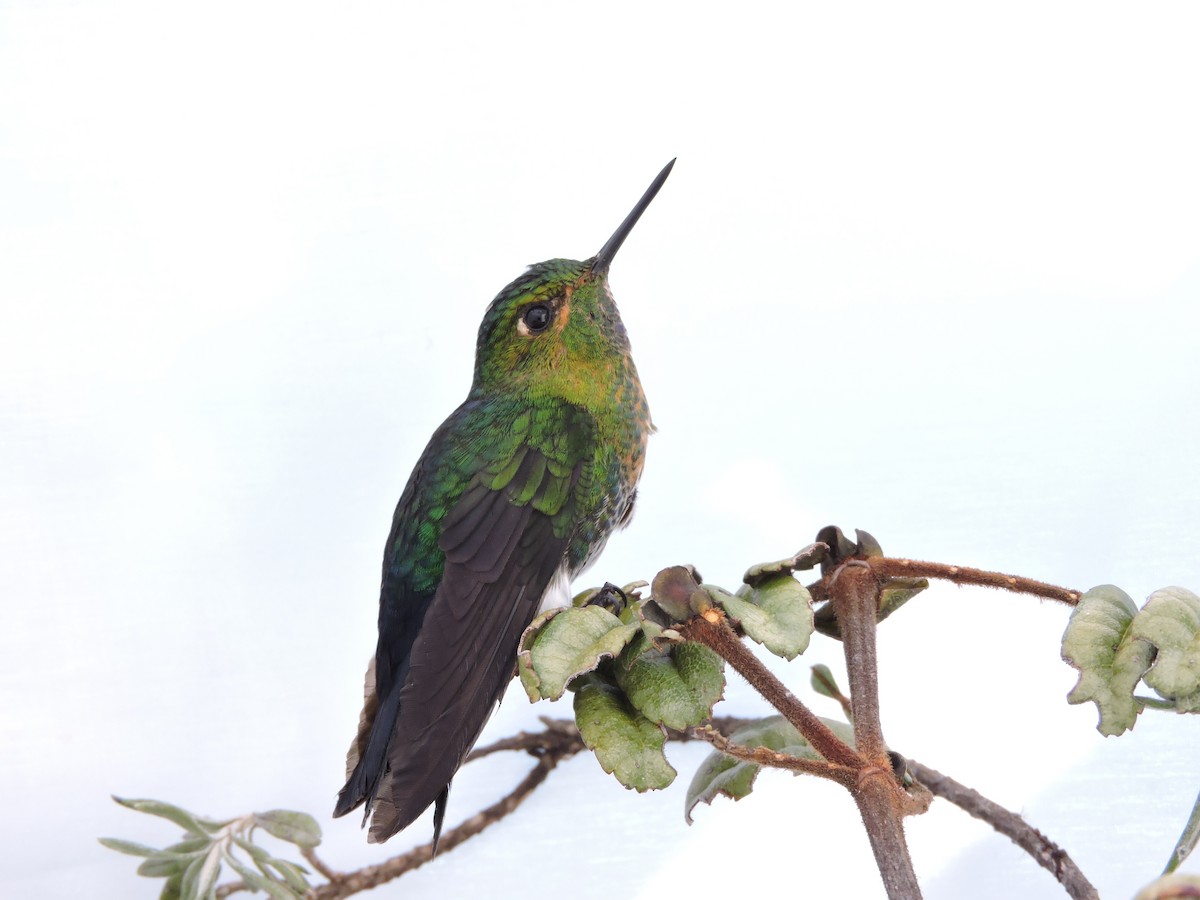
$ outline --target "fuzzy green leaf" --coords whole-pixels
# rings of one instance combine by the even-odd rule
[[[281,884],[260,874],[246,865],[231,854],[226,854],[225,861],[230,865],[243,881],[255,891],[262,890],[275,900],[302,900],[303,894],[298,894]]]
[[[915,596],[928,588],[928,579],[905,576],[896,576],[888,579],[880,588],[876,621],[882,622]],[[838,640],[842,639],[840,624],[837,620],[832,602],[825,602],[814,614],[814,626],[817,631]]]
[[[918,594],[927,589],[929,585],[928,579],[905,576],[897,576],[888,579],[881,587],[877,617],[877,622],[881,622]]]
[[[717,590],[709,590],[710,595],[740,624],[748,637],[761,644],[769,651],[788,660],[793,659],[807,648],[813,631],[812,599],[807,589],[790,574],[759,577],[754,585],[744,584],[736,596]]]
[[[617,683],[633,706],[652,721],[679,730],[698,724],[711,716],[712,708],[723,694],[724,685],[723,662],[717,654],[703,645],[687,642],[672,645],[665,649],[652,648],[635,659],[626,667],[624,657],[614,668]]]
[[[602,768],[626,787],[641,792],[668,787],[677,774],[662,752],[667,737],[662,729],[630,706],[619,689],[598,674],[593,673],[580,677],[574,699],[574,709],[576,722],[585,745],[593,750]]]
[[[815,543],[809,545],[792,556],[786,559],[757,564],[749,568],[744,575],[743,580],[747,585],[756,586],[761,582],[779,575],[788,575],[795,571],[812,569],[824,559],[828,552],[828,547],[822,543]]]
[[[214,900],[216,884],[220,874],[222,857],[219,847],[214,845],[210,851],[197,857],[188,866],[183,876],[180,889],[182,900]]]
[[[751,793],[754,782],[761,767],[757,764],[737,759],[715,750],[699,767],[689,786],[685,801],[685,820],[692,825],[692,811],[701,802],[710,804],[719,795],[729,796],[736,801]],[[748,748],[765,747],[790,756],[818,761],[823,759],[794,727],[783,716],[777,715],[744,725],[728,736],[731,742]],[[822,718],[823,722],[844,742],[853,747],[853,730],[846,722]]]
[[[204,855],[203,852],[189,855],[158,852],[143,861],[136,871],[139,876],[153,878],[170,877],[178,875],[182,876],[192,862]]]
[[[273,836],[302,848],[314,848],[320,844],[322,837],[319,825],[311,815],[301,812],[286,810],[273,810],[254,814],[254,823]]]
[[[280,874],[289,888],[301,896],[308,890],[309,886],[304,874],[306,870],[299,866],[288,861],[272,857],[266,862]]]
[[[167,879],[159,896],[159,900],[182,900],[182,882],[183,874],[179,873]]]
[[[518,657],[518,667],[523,685],[532,702],[541,699],[557,700],[564,692],[568,684],[579,675],[594,670],[604,658],[615,656],[641,629],[636,622],[626,624],[608,610],[598,606],[562,609],[548,617],[540,617],[524,632]]]
[[[810,683],[814,690],[819,694],[840,701],[845,699],[830,668],[824,664],[817,664],[812,667],[812,672]]]
[[[1132,693],[1154,658],[1154,648],[1151,643],[1134,635],[1130,628],[1138,609],[1126,593],[1113,585],[1101,585],[1086,592],[1073,611],[1063,636],[1061,651],[1063,659],[1080,672],[1079,681],[1066,699],[1072,704],[1095,702],[1100,716],[1098,730],[1104,735],[1118,735],[1133,727],[1140,708]]]
[[[124,854],[142,857],[149,857],[158,852],[155,848],[135,842],[112,838],[98,838],[99,842],[104,846],[108,848]]]
[[[179,807],[165,802],[148,799],[127,799],[113,796],[113,800],[129,809],[168,819],[183,828],[187,833],[203,836],[207,833],[205,829],[194,815]]]
[[[1174,701],[1178,712],[1200,712],[1200,597],[1183,587],[1167,587],[1154,592],[1134,620],[1131,629],[1133,636],[1152,643],[1159,650],[1151,668],[1144,676],[1145,682],[1163,697]]]

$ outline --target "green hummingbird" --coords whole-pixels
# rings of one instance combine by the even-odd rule
[[[652,423],[624,327],[607,282],[612,258],[671,173],[672,159],[597,254],[586,261],[555,259],[533,265],[498,294],[486,311],[478,333],[473,382],[467,398],[432,435],[399,500],[384,552],[376,653],[367,671],[364,706],[333,815],[341,816],[364,804],[370,842],[383,842],[410,824],[434,803],[434,848],[436,852],[451,782],[513,676],[519,638],[546,599],[565,595],[571,580],[599,555],[610,534],[630,520]]]

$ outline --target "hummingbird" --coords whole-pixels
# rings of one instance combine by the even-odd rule
[[[338,797],[333,816],[342,816],[362,805],[370,843],[385,842],[434,805],[434,853],[440,837],[451,782],[514,674],[519,639],[545,601],[565,596],[571,580],[598,556],[611,533],[629,522],[653,424],[607,276],[614,257],[671,172],[675,160],[667,164],[598,253],[585,261],[554,259],[533,265],[495,296],[479,326],[472,385],[466,399],[433,434],[400,497],[384,549],[376,651],[366,674],[364,709],[347,760],[347,780]]]

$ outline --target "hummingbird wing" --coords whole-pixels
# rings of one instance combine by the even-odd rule
[[[334,814],[339,815],[366,801],[371,822],[369,840],[380,843],[414,821],[435,800],[441,813],[449,784],[513,675],[517,643],[555,578],[562,572],[578,518],[578,493],[588,482],[588,447],[594,447],[592,417],[575,407],[503,413],[467,403],[438,431],[401,500],[385,560],[378,646],[358,736],[348,757],[349,777]],[[420,591],[420,565],[413,562],[413,546],[435,535],[442,570],[432,593]],[[436,519],[440,508],[440,529],[416,526]],[[457,446],[458,465],[443,451]],[[443,465],[431,472],[428,461],[441,458]]]

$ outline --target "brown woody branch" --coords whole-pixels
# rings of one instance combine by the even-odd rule
[[[973,568],[907,559],[883,557],[875,557],[864,560],[872,570],[882,577],[924,577],[950,581],[960,585],[972,585],[1000,589],[1042,597],[1075,606],[1081,597],[1081,592],[1027,578]]]
[[[1058,880],[1070,896],[1076,900],[1098,900],[1099,896],[1096,890],[1064,850],[1016,814],[1002,807],[975,791],[936,771],[913,760],[907,760],[909,771],[935,794],[952,802],[972,816],[985,822],[998,832],[1008,837]]]
[[[894,774],[882,732],[879,707],[876,647],[876,614],[879,607],[880,579],[862,560],[850,560],[838,568],[828,580],[831,599],[841,632],[848,676],[856,748],[863,760],[851,791],[863,820],[881,876],[890,900],[913,900],[922,896],[903,831],[903,817],[925,810],[928,805],[920,797],[909,795]]]
[[[676,628],[686,638],[709,646],[723,658],[787,719],[825,759],[837,766],[855,770],[861,769],[865,762],[855,751],[843,742],[758,659],[733,632],[725,616],[718,610],[712,609],[702,616],[697,616]]]

